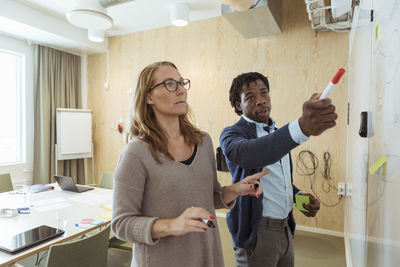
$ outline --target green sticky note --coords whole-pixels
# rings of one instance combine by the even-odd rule
[[[296,196],[295,194],[296,202],[296,208],[301,211],[307,211],[305,208],[304,210],[303,203],[305,204],[309,204],[310,203],[310,199],[309,196],[305,195],[301,195],[297,194]]]
[[[386,163],[387,159],[387,157],[388,156],[384,155],[382,156],[375,162],[369,167],[369,172],[372,174],[374,174],[382,165]]]
[[[100,218],[107,220],[111,220],[112,216],[112,214],[110,213],[105,213],[101,215]]]

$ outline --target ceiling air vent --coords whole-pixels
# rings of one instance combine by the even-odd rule
[[[135,0],[98,0],[98,1],[102,6],[107,8],[113,6],[128,2],[131,2]]]
[[[264,37],[271,35],[277,35],[282,33],[282,0],[260,0],[256,1],[255,5],[244,11],[236,11],[233,7],[223,4],[222,5],[222,15],[232,24],[235,29],[241,33],[243,37],[248,38]]]

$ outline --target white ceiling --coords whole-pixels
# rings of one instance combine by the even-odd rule
[[[124,3],[107,8],[108,15],[112,17],[114,21],[114,25],[111,29],[106,31],[106,36],[113,36],[142,31],[171,25],[170,20],[170,5],[177,2],[187,3],[190,10],[190,21],[196,21],[216,17],[221,15],[221,4],[220,0],[136,0]],[[67,21],[65,14],[72,9],[73,4],[73,0],[15,0],[23,4],[38,9],[46,13]]]
[[[69,24],[65,16],[68,11],[72,9],[73,4],[73,0],[0,0],[0,33],[40,43],[47,43],[51,46],[60,47],[76,53],[95,53],[104,52],[106,48],[105,44],[99,44],[93,43],[87,40],[87,31]],[[114,21],[114,25],[111,29],[104,31],[107,37],[120,35],[148,30],[163,27],[170,26],[170,5],[176,2],[182,2],[188,4],[190,11],[189,17],[190,21],[202,20],[216,17],[221,15],[221,4],[220,0],[135,0],[106,8],[108,15],[112,17]]]

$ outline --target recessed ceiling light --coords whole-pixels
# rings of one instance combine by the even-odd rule
[[[68,21],[72,24],[78,27],[85,28],[87,29],[90,28],[101,30],[103,30],[111,28],[113,24],[113,19],[109,16],[106,14],[99,12],[91,10],[86,10],[81,9],[77,10],[72,10],[68,12],[66,16]]]
[[[113,19],[107,15],[107,9],[100,4],[98,0],[74,0],[72,9],[68,13],[67,11],[66,17],[69,22],[74,25],[78,27],[88,29],[105,30],[111,28],[113,24]]]

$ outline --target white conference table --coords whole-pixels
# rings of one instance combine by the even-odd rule
[[[112,198],[112,190],[99,188],[81,193],[62,191],[57,184],[52,184],[55,189],[33,194],[24,195],[20,194],[0,193],[0,208],[20,208],[30,205],[30,214],[18,214],[17,216],[9,218],[0,217],[0,240],[8,237],[42,225],[46,225],[64,230],[66,232],[62,236],[55,238],[22,251],[13,255],[0,251],[0,266],[5,266],[16,262],[22,259],[47,249],[54,244],[61,243],[108,224],[111,219],[106,217],[112,212],[107,208],[111,208]],[[91,218],[97,220],[104,220],[99,225],[83,224],[79,223],[85,218]],[[79,224],[88,229],[75,226],[75,224]]]

